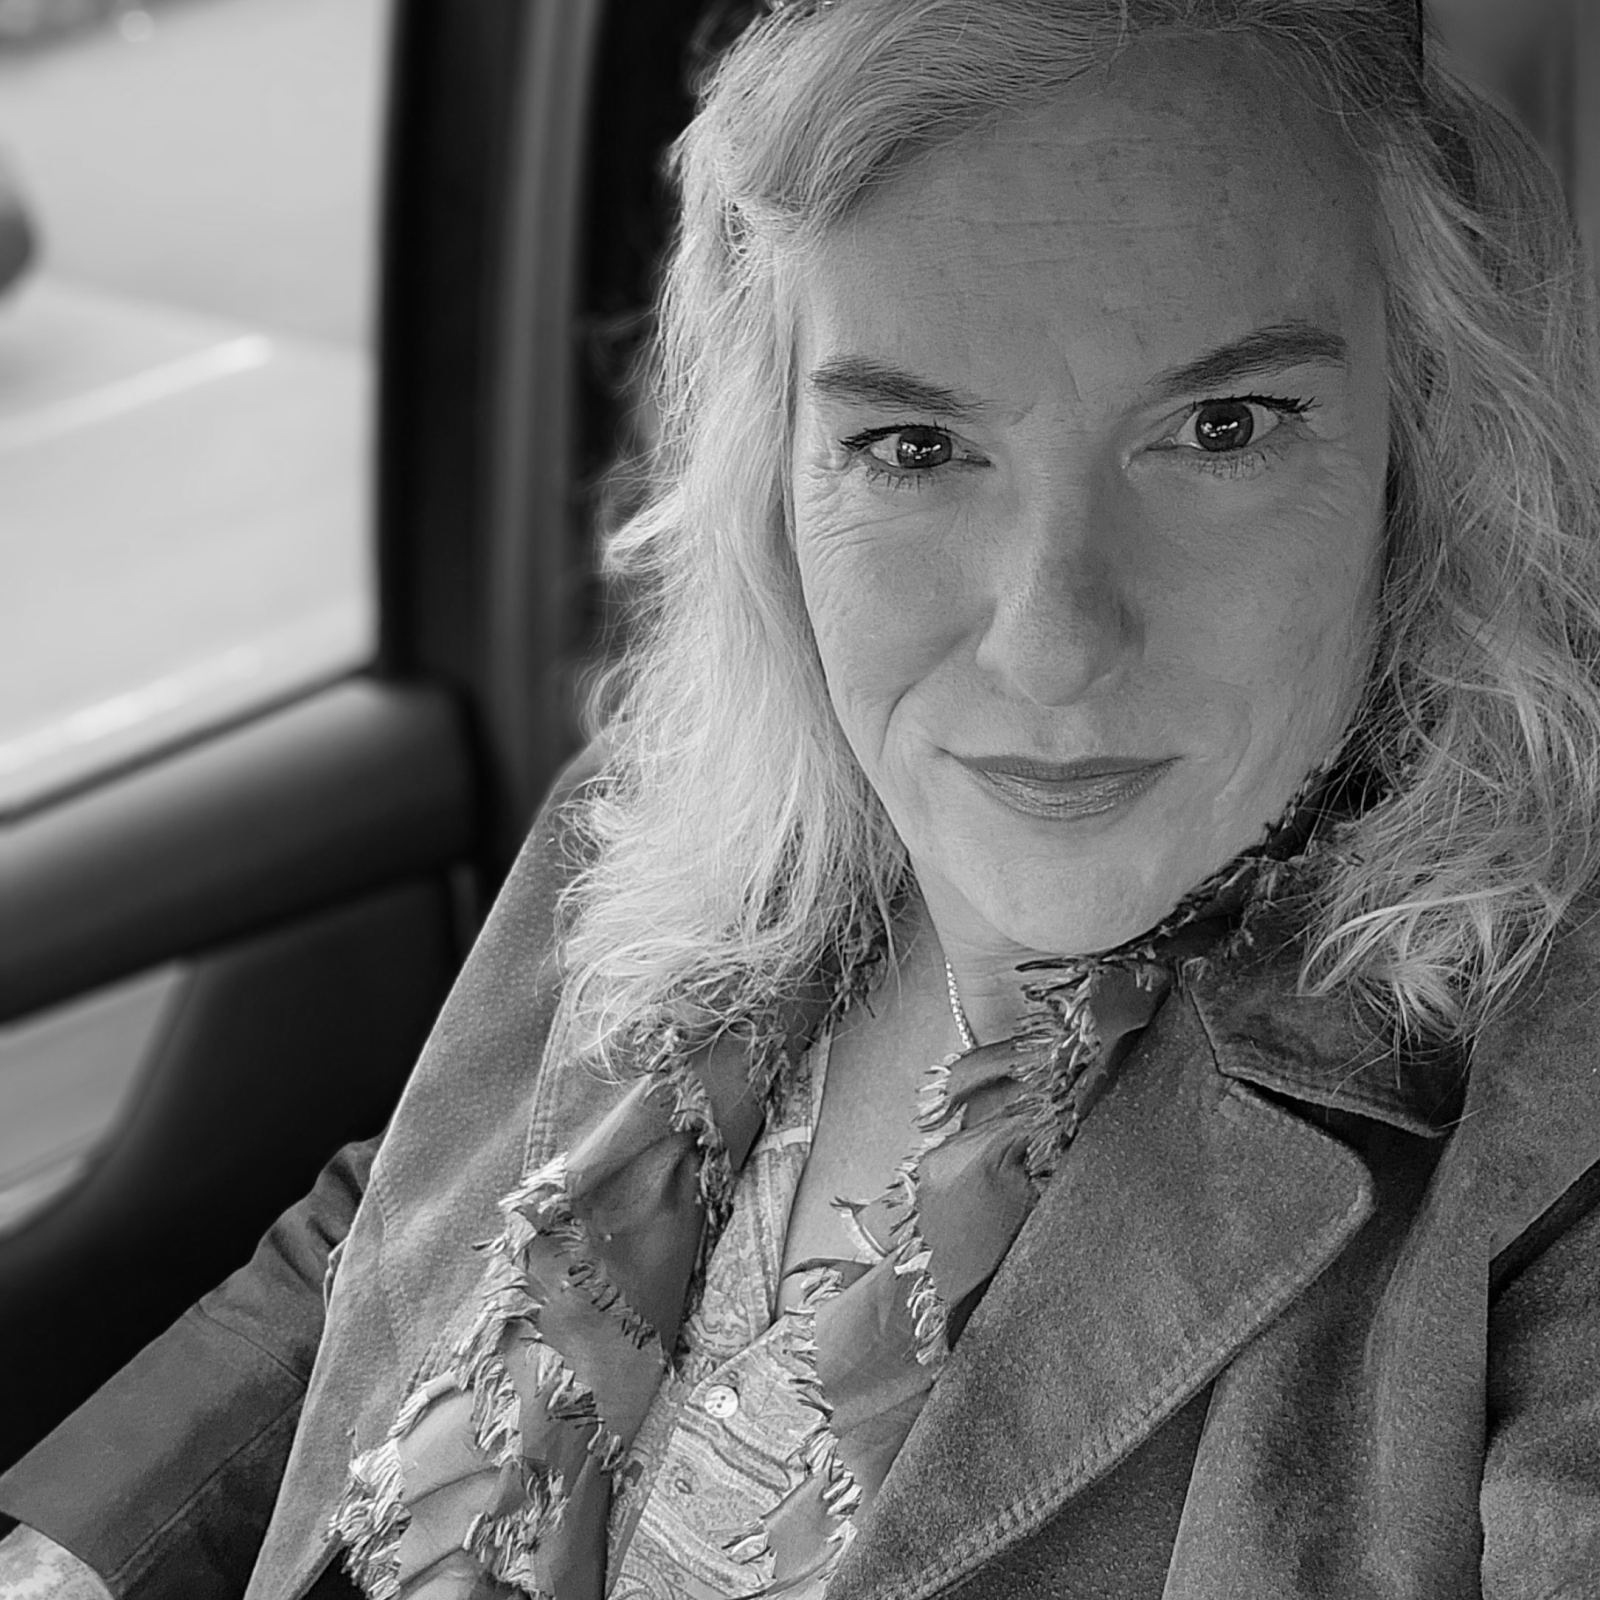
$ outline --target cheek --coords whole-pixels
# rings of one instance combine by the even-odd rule
[[[1369,659],[1382,535],[1382,499],[1372,491],[1370,475],[1351,463],[1332,468],[1300,493],[1291,511],[1266,521],[1248,564],[1253,573],[1253,604],[1233,612],[1230,645],[1253,700],[1258,763],[1289,756],[1306,766],[1314,765],[1343,730],[1365,681]]]
[[[876,507],[867,515],[854,497],[835,488],[806,493],[799,485],[795,497],[796,557],[811,626],[835,708],[852,740],[884,722],[901,696],[932,672],[963,628],[938,558],[929,554],[943,543],[924,515],[912,508],[887,513]]]
[[[1373,493],[1369,477],[1352,466],[1328,475],[1304,501],[1285,547],[1289,553],[1284,649],[1291,680],[1302,694],[1316,694],[1342,704],[1364,679],[1381,562],[1383,507],[1381,493]]]

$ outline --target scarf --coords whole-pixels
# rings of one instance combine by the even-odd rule
[[[502,1230],[482,1247],[485,1268],[471,1302],[429,1353],[383,1442],[357,1456],[329,1528],[343,1544],[348,1573],[375,1600],[479,1600],[511,1589],[538,1600],[603,1600],[610,1485],[676,1353],[685,1317],[696,1303],[708,1255],[728,1218],[735,1178],[785,1074],[784,1033],[773,1011],[737,1052],[694,1050],[670,1022],[642,1035],[635,1076],[612,1089],[585,1132],[501,1199]],[[873,1266],[837,1265],[817,1274],[802,1308],[806,1398],[816,1421],[795,1464],[797,1484],[732,1551],[752,1571],[752,1595],[818,1594],[897,1455],[957,1337],[1072,1139],[1137,1037],[1191,964],[1249,941],[1249,912],[1274,897],[1297,834],[1281,828],[1189,895],[1161,926],[1110,953],[1030,963],[1025,969],[1026,1022],[1017,1037],[930,1067],[918,1107],[921,1148],[900,1168],[890,1252]],[[858,934],[831,987],[830,1021],[869,991],[885,963],[882,930]]]

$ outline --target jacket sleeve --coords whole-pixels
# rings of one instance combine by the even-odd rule
[[[1600,1205],[1600,1168],[1595,1169],[1552,1209],[1554,1226],[1529,1231],[1554,1236],[1529,1258],[1515,1261],[1515,1273],[1491,1301],[1486,1462],[1480,1501],[1484,1540],[1482,1576],[1484,1600],[1562,1600],[1593,1595],[1600,1580]]]
[[[324,1281],[332,1251],[350,1228],[379,1140],[346,1146],[323,1170],[311,1192],[273,1225],[250,1261],[157,1338],[0,1480],[0,1510],[43,1533],[94,1569],[117,1595],[137,1596],[158,1577],[162,1593],[204,1596],[242,1593],[270,1518],[322,1330]]]
[[[122,1600],[226,1600],[244,1591],[273,1514],[324,1326],[324,1288],[331,1256],[350,1230],[381,1141],[349,1145],[324,1170],[310,1194],[283,1216],[263,1240],[249,1264],[207,1295],[0,1479],[0,1533],[7,1515],[36,1529],[95,1570]],[[602,769],[606,750],[598,740],[579,753],[558,775],[529,836],[535,922],[553,923],[554,897],[570,866],[564,807]],[[313,1594],[349,1592],[335,1572]]]

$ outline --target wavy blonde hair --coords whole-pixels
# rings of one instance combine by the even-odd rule
[[[789,6],[751,27],[714,68],[670,161],[682,204],[648,370],[657,431],[642,506],[608,536],[606,570],[629,596],[627,644],[593,688],[589,727],[607,741],[606,773],[575,809],[587,863],[565,892],[567,981],[558,1035],[592,1060],[619,1062],[629,1040],[667,1020],[691,1036],[715,1036],[799,988],[862,926],[885,926],[909,872],[903,847],[835,724],[800,589],[786,509],[793,281],[807,248],[922,153],[1043,100],[1154,30],[1245,35],[1274,53],[1344,127],[1369,176],[1383,235],[1393,387],[1389,537],[1379,656],[1356,737],[1383,793],[1327,856],[1305,952],[1303,988],[1356,990],[1405,1034],[1470,1038],[1536,965],[1594,868],[1600,781],[1600,454],[1590,273],[1554,176],[1524,132],[1429,53],[1422,66],[1403,0],[842,0]]]

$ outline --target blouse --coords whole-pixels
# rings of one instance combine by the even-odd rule
[[[741,1173],[728,1225],[710,1257],[702,1301],[684,1327],[685,1355],[663,1383],[615,1480],[609,1530],[609,1600],[718,1600],[760,1593],[762,1580],[739,1549],[751,1526],[805,1476],[798,1457],[817,1417],[799,1391],[809,1371],[802,1349],[803,1318],[778,1308],[782,1252],[792,1205],[809,1152],[826,1082],[831,1036],[825,1029],[803,1057]],[[872,1262],[885,1252],[859,1226],[857,1260]]]

